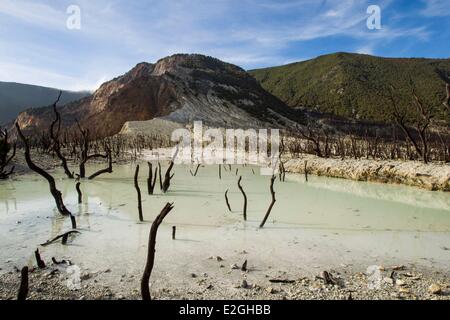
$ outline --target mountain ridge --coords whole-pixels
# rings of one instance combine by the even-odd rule
[[[39,107],[46,106],[52,103],[56,98],[60,89],[16,82],[10,82],[0,81],[0,123],[6,123],[15,119],[18,115],[21,112],[32,107]],[[67,103],[81,98],[91,93],[87,91],[73,91],[63,90],[62,103]]]
[[[408,108],[412,97],[412,88],[410,80],[414,83],[413,87],[426,103],[441,105],[445,95],[445,82],[450,80],[450,59],[404,58],[377,57],[369,55],[341,52],[320,56],[316,58],[274,67],[251,70],[247,71],[268,91],[279,98],[291,107],[300,107],[315,111],[356,119],[387,122],[391,121],[391,111],[388,100],[384,95],[391,85],[395,85],[399,101]],[[435,118],[448,121],[448,116],[445,112],[445,108],[436,108]]]
[[[297,122],[302,119],[302,113],[289,108],[277,98],[264,90],[255,79],[240,67],[221,61],[215,58],[196,54],[177,54],[158,60],[155,64],[144,62],[138,63],[134,68],[122,75],[104,83],[91,95],[82,99],[59,107],[64,126],[73,128],[77,119],[84,127],[96,129],[95,135],[103,137],[113,135],[120,132],[124,124],[129,121],[145,121],[157,118],[185,124],[197,120],[203,120],[207,125],[245,128],[249,127],[286,126],[288,121]],[[31,109],[21,113],[17,119],[20,126],[26,130],[37,131],[48,128],[53,116],[51,107],[50,108]]]

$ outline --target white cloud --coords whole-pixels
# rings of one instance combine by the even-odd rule
[[[450,0],[421,0],[425,3],[425,8],[422,12],[423,15],[431,17],[442,16],[450,16]]]
[[[59,28],[64,29],[66,21],[65,11],[55,9],[49,5],[23,0],[2,0],[0,3],[0,14],[6,15],[19,20],[28,24],[31,24],[46,28]]]
[[[373,55],[373,47],[369,45],[361,47],[356,50],[356,53],[363,54]]]
[[[375,48],[378,42],[389,41],[403,37],[415,37],[426,39],[428,35],[426,28],[399,28],[383,26],[383,30],[372,32],[365,27],[366,10],[371,1],[339,0],[287,0],[282,2],[274,0],[167,1],[163,0],[149,2],[145,1],[107,0],[62,0],[57,2],[46,0],[37,1],[25,0],[0,0],[0,15],[8,16],[17,25],[34,26],[28,35],[12,36],[11,25],[0,19],[0,34],[11,48],[0,53],[0,61],[16,61],[8,64],[8,74],[0,71],[0,76],[27,82],[34,81],[42,84],[67,88],[93,88],[97,86],[99,79],[110,79],[140,61],[155,61],[160,58],[175,53],[203,53],[249,68],[281,64],[288,60],[284,51],[293,44],[334,36],[343,36],[355,39],[357,43],[366,42],[360,49]],[[81,31],[70,31],[65,28],[66,9],[71,3],[81,7]],[[41,42],[35,39],[43,37],[41,32],[50,33],[56,37]],[[392,0],[379,0],[378,4],[384,9]],[[30,78],[25,76],[30,68]],[[17,73],[12,69],[17,66]]]

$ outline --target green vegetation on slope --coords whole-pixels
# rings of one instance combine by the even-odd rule
[[[306,107],[310,109],[346,117],[387,122],[392,120],[392,107],[387,96],[391,85],[395,87],[395,93],[396,99],[403,108],[413,108],[411,80],[419,97],[428,105],[434,114],[435,119],[448,120],[448,116],[442,103],[445,96],[445,84],[440,75],[445,74],[450,74],[450,59],[429,59],[383,58],[366,55],[343,53],[337,53],[319,57],[315,59],[277,67],[249,71],[261,84],[268,91],[279,98],[292,107]]]

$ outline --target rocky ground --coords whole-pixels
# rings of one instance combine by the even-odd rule
[[[369,181],[410,185],[434,191],[450,191],[450,165],[435,163],[425,165],[421,162],[411,161],[376,160],[358,159],[322,158],[310,155],[306,155],[299,158],[291,159],[286,162],[285,167],[288,172],[297,173],[305,173],[305,160],[307,165],[307,170],[309,174],[355,180],[360,181]]]
[[[184,285],[178,288],[170,287],[165,287],[164,282],[158,282],[152,286],[151,292],[154,299],[166,300],[171,299],[192,300],[215,299],[232,299],[255,300],[265,299],[286,300],[345,300],[349,299],[362,300],[450,300],[450,279],[447,274],[426,272],[403,266],[386,267],[378,266],[364,272],[350,272],[344,269],[340,270],[330,270],[328,273],[331,283],[326,284],[327,275],[323,271],[320,275],[312,276],[290,275],[281,273],[276,277],[265,276],[253,284],[248,278],[250,271],[241,271],[239,267],[231,266],[241,273],[241,280],[233,286],[224,286],[222,279],[215,279],[207,274],[192,274],[182,281]],[[80,274],[78,280],[68,271],[68,266],[54,265],[43,269],[31,269],[29,276],[29,290],[28,299],[35,300],[132,300],[140,299],[139,286],[140,275],[126,274],[117,277],[117,284],[110,286],[102,282],[102,275],[112,273],[109,269],[97,272]],[[0,300],[11,300],[16,299],[20,281],[20,273],[18,269],[0,275]]]

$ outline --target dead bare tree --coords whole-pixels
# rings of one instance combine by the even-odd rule
[[[141,193],[138,181],[139,171],[139,165],[137,165],[136,168],[134,178],[134,185],[137,192],[138,204],[138,205],[139,220],[142,222],[144,221],[143,217],[142,206],[142,202]]]
[[[79,158],[80,156],[79,171],[79,178],[86,178],[86,163],[90,160],[98,158],[108,159],[109,165],[107,169],[101,170],[88,178],[91,180],[100,174],[107,173],[112,173],[112,157],[110,147],[105,142],[104,147],[106,153],[104,154],[96,153],[90,154],[91,144],[91,139],[89,130],[83,128],[77,120],[78,129],[81,135],[80,140],[80,151]]]
[[[102,169],[94,173],[90,176],[89,175],[88,180],[92,180],[97,177],[103,174],[107,173],[111,173],[113,172],[112,161],[112,154],[110,148],[107,146],[105,146],[108,160],[108,167],[104,169]]]
[[[24,301],[28,298],[27,297],[29,290],[29,284],[28,273],[29,271],[27,266],[26,266],[22,268],[21,273],[21,281],[18,293],[17,300],[20,301]]]
[[[271,178],[270,190],[272,198],[271,204],[270,205],[265,215],[263,220],[260,225],[260,228],[263,228],[269,216],[274,205],[276,201],[274,189],[274,184],[276,177],[274,174]]]
[[[173,208],[173,203],[167,203],[160,213],[156,218],[152,224],[149,236],[147,259],[145,269],[141,281],[141,293],[142,299],[146,301],[150,301],[151,297],[149,287],[149,281],[152,271],[154,265],[155,255],[155,249],[157,232],[160,225]]]
[[[149,176],[147,180],[147,184],[148,192],[149,195],[153,195],[154,194],[154,190],[156,183],[158,169],[156,166],[154,176],[153,175],[152,163],[150,162],[148,162],[149,172]]]
[[[58,210],[62,215],[69,216],[71,219],[73,229],[76,229],[76,222],[75,218],[72,214],[66,207],[64,204],[61,192],[56,188],[56,183],[54,178],[48,173],[43,169],[38,166],[32,161],[31,156],[30,148],[27,140],[23,134],[17,122],[15,126],[19,136],[24,144],[25,150],[25,159],[27,164],[30,169],[46,179],[49,185],[50,191],[55,201]]]
[[[315,129],[314,131],[310,125],[309,125],[303,130],[298,127],[298,131],[303,138],[310,142],[313,146],[313,150],[318,157],[323,157],[323,155],[320,146],[320,138]]]
[[[238,181],[238,187],[240,190],[244,198],[243,214],[244,220],[245,222],[247,219],[247,197],[245,191],[243,189],[241,183],[242,177],[241,175]]]
[[[422,101],[417,95],[414,89],[412,90],[413,100],[413,104],[415,105],[416,113],[412,120],[410,120],[411,116],[407,112],[408,108],[400,108],[394,96],[395,89],[392,85],[389,98],[393,109],[393,116],[396,123],[404,133],[409,141],[413,145],[416,152],[424,163],[428,163],[429,154],[428,145],[428,130],[432,121],[432,115],[429,108],[426,107]],[[414,126],[415,131],[418,133],[421,143],[417,142],[411,125]]]
[[[60,91],[56,101],[53,104],[53,113],[55,114],[55,118],[50,126],[50,137],[52,141],[52,149],[60,160],[63,168],[66,175],[69,179],[73,179],[74,175],[68,167],[67,160],[63,154],[61,150],[61,144],[59,138],[61,126],[61,118],[60,114],[57,109],[57,104],[62,96],[62,91]]]
[[[8,132],[5,128],[5,130],[0,129],[0,180],[3,180],[8,178],[14,171],[14,166],[13,166],[8,170],[6,170],[6,168],[11,162],[15,156],[16,154],[16,144],[14,144],[12,149],[13,149],[12,155],[8,156],[11,150],[11,145],[8,140]]]
[[[422,159],[425,164],[429,163],[428,162],[429,152],[428,137],[427,132],[432,122],[432,115],[429,108],[428,109],[413,89],[414,104],[415,103],[418,113],[421,119],[416,122],[416,130],[418,131],[419,135],[422,145]]]

